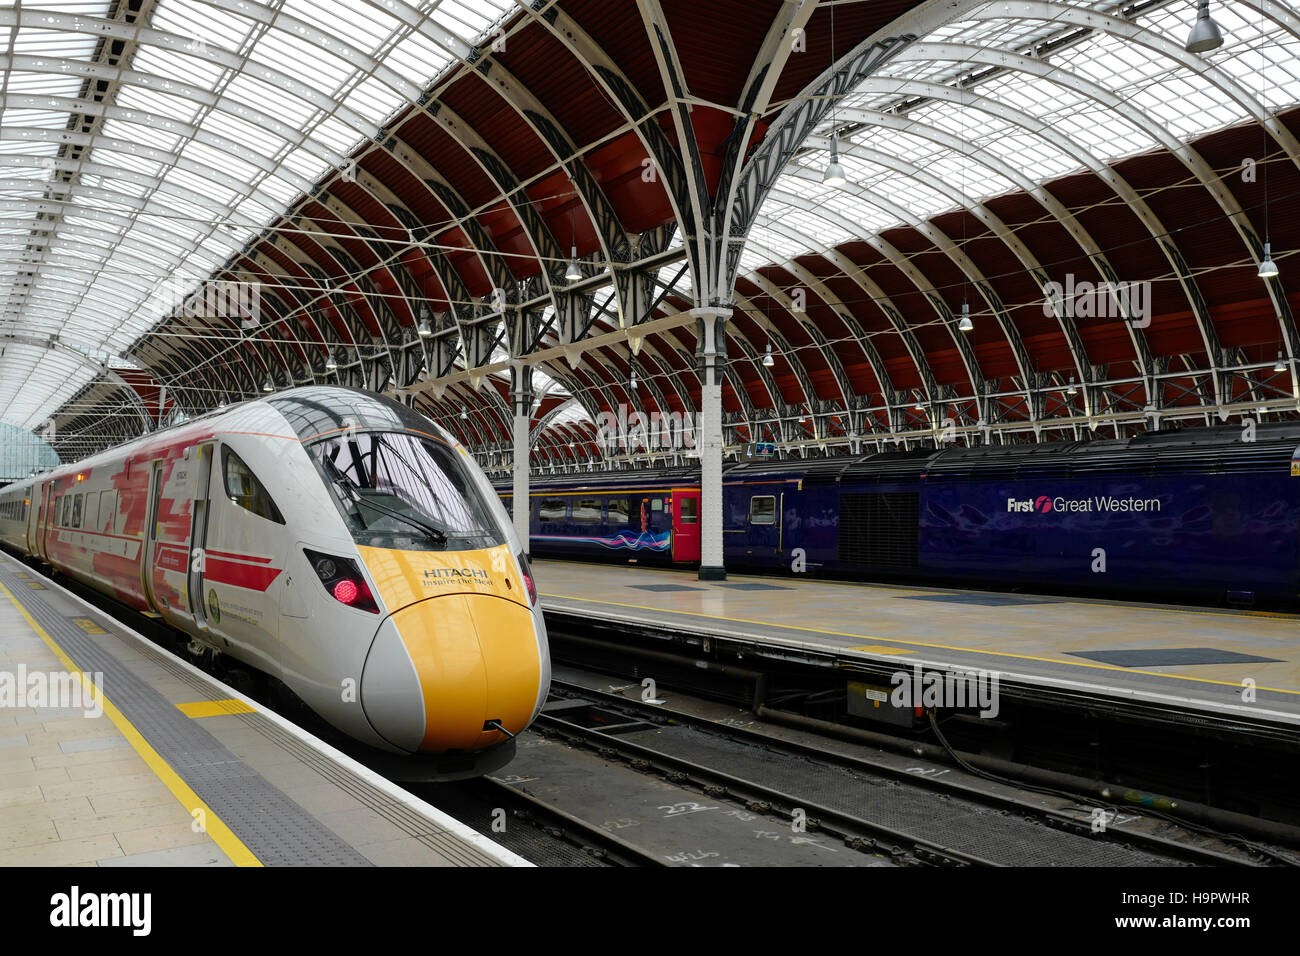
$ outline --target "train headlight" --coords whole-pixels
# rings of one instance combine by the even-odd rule
[[[535,606],[537,602],[537,593],[531,569],[527,560],[523,553],[519,553],[517,557],[524,580],[529,598],[530,605]]]
[[[326,555],[309,549],[303,550],[326,590],[334,598],[344,605],[373,613],[378,613],[378,607],[367,584],[355,562],[347,558]]]

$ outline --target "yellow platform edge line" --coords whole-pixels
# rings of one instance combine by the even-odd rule
[[[1066,665],[1071,667],[1110,671],[1240,688],[1240,683],[1196,676],[1143,670],[1099,663],[1068,660],[1002,651],[891,638],[883,639],[865,635],[790,624],[735,618],[692,611],[597,600],[593,598],[539,591],[539,600],[547,597],[584,603],[678,615],[786,630],[863,640],[887,640],[891,643],[1012,659]],[[1290,695],[1300,695],[1300,690],[1260,686],[1255,689]],[[855,649],[827,647],[831,651],[841,652]],[[761,642],[762,635],[752,635]]]
[[[254,708],[237,699],[216,700],[180,703],[174,705],[188,717],[196,719],[213,716],[227,715],[256,712]]]
[[[5,586],[0,582],[0,590],[17,609],[35,632],[58,658],[69,673],[79,676],[87,690],[98,694],[105,713],[137,752],[192,817],[195,808],[203,811],[206,833],[236,866],[261,867],[262,863],[219,817],[188,785],[157,752],[85,673],[80,670],[71,659]]]

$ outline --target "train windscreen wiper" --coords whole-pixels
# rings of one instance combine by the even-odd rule
[[[340,485],[353,502],[357,512],[357,516],[365,529],[369,530],[361,511],[363,505],[389,517],[405,522],[423,532],[436,543],[445,544],[447,540],[447,533],[417,518],[386,507],[362,495],[359,489],[349,480],[332,460],[323,454],[321,460],[335,477],[335,484]]]

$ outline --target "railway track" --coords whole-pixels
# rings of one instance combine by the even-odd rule
[[[552,685],[554,696],[535,726],[540,733],[680,786],[790,822],[797,814],[807,828],[903,865],[981,866],[1063,864],[1252,866],[1269,862],[1267,857],[1194,831],[1122,809],[1077,805],[1052,797],[949,772],[919,773],[888,759],[845,753],[843,745],[778,728],[752,729],[656,704],[644,704],[592,686],[598,675],[581,682],[557,676]],[[898,807],[910,803],[918,810],[900,823]],[[1099,810],[1109,824],[1099,831],[1093,825]],[[797,768],[807,773],[807,785],[799,785]]]

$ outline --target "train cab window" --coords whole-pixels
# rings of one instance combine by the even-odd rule
[[[654,498],[650,500],[650,510],[653,512],[662,512],[664,508],[663,498]]]
[[[684,524],[693,524],[698,522],[698,499],[689,497],[684,497],[680,499],[681,522]]]
[[[72,503],[71,512],[68,522],[68,526],[72,528],[79,528],[81,525],[83,498],[83,494],[77,494],[72,497]]]
[[[775,496],[755,496],[751,497],[749,517],[749,523],[753,525],[770,525],[775,524]]]
[[[600,522],[602,514],[602,501],[596,498],[574,500],[571,521],[590,523]]]
[[[247,510],[268,520],[281,524],[285,523],[277,507],[261,483],[238,455],[228,447],[223,447],[223,469],[225,492],[232,502]]]
[[[565,499],[554,498],[539,500],[537,511],[539,522],[551,522],[564,520],[567,512],[567,503]]]

